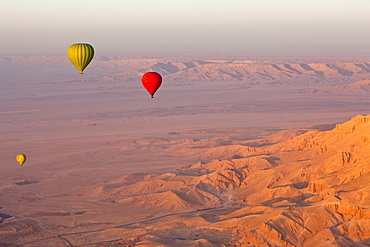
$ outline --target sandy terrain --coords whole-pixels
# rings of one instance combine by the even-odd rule
[[[362,60],[299,61],[191,60],[97,57],[82,76],[62,57],[3,57],[0,61],[1,70],[0,81],[0,207],[0,245],[49,246],[202,246],[354,246],[365,246],[370,236],[368,226],[367,191],[368,162],[367,149],[369,126],[368,116],[354,118],[349,123],[335,126],[359,114],[367,114],[370,101],[370,63]],[[164,82],[153,100],[140,84],[140,75],[151,68],[163,74]],[[14,157],[19,153],[25,153],[28,158],[23,167],[17,164]],[[325,219],[323,226],[319,226],[318,219]]]

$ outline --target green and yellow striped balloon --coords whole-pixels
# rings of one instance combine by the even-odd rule
[[[83,75],[83,71],[88,65],[90,63],[94,56],[94,51],[93,47],[89,44],[85,43],[75,43],[77,44],[72,44],[68,49],[68,57],[71,62],[78,70],[80,72],[79,75]]]

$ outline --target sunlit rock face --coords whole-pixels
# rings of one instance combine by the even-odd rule
[[[243,142],[243,148],[237,145],[210,147],[206,148],[206,153],[211,153],[216,160],[184,167],[162,174],[147,175],[136,182],[126,186],[120,186],[107,190],[110,185],[103,187],[100,192],[123,206],[134,205],[138,207],[151,208],[156,211],[177,213],[154,224],[157,228],[160,223],[167,231],[157,229],[149,242],[153,243],[166,243],[166,238],[177,236],[176,243],[190,243],[195,245],[200,238],[219,245],[246,246],[359,246],[366,245],[369,235],[370,211],[367,206],[370,202],[370,168],[369,164],[370,150],[366,136],[370,134],[370,115],[359,115],[329,131],[308,131],[280,142],[271,144],[267,141],[270,137],[254,140],[254,146],[258,142],[261,146],[253,148],[248,148],[248,142]],[[150,231],[153,226],[145,223],[140,225]],[[274,140],[279,135],[287,135],[285,131],[275,135]],[[216,242],[211,236],[219,236]],[[195,147],[200,145],[195,142],[191,146]],[[184,230],[184,236],[177,235]]]

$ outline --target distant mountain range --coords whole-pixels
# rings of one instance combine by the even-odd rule
[[[309,79],[336,78],[363,80],[370,78],[370,62],[360,61],[326,61],[319,62],[315,61],[309,62],[268,61],[230,60],[186,59],[152,59],[136,58],[114,57],[96,57],[87,69],[92,73],[98,73],[99,77],[109,80],[116,80],[125,81],[136,80],[141,77],[144,72],[151,71],[157,71],[168,81],[179,81],[188,82],[211,81],[273,81],[295,79]],[[39,57],[33,56],[25,57],[16,56],[12,57],[0,57],[0,62],[2,65],[24,67],[35,66],[39,65],[46,69],[53,67],[59,67],[64,70],[75,70],[66,57]]]

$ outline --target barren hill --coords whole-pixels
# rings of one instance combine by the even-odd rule
[[[140,223],[133,229],[146,231],[141,237],[141,246],[147,244],[155,246],[163,245],[168,246],[366,246],[370,244],[370,210],[369,206],[370,200],[370,115],[359,115],[329,131],[310,131],[279,143],[270,143],[271,137],[252,141],[255,147],[248,147],[248,141],[235,145],[207,147],[205,155],[212,153],[215,160],[205,163],[199,163],[161,174],[153,174],[139,177],[137,181],[125,183],[127,175],[98,189],[100,195],[108,195],[110,199],[123,207],[136,207],[149,208],[156,212],[169,215],[156,220]]]

